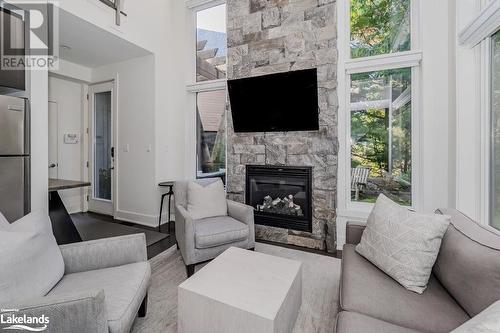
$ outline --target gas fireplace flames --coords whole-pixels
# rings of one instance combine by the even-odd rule
[[[291,194],[286,197],[282,199],[279,197],[275,199],[268,195],[265,197],[262,205],[257,205],[257,211],[273,213],[287,215],[300,216],[304,216],[302,209],[299,205],[294,203],[294,198]]]

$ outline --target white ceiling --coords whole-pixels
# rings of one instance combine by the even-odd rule
[[[88,67],[93,68],[127,60],[151,54],[150,52],[115,35],[61,9],[59,11],[59,44],[68,46],[72,49],[60,48],[60,57],[65,60]]]

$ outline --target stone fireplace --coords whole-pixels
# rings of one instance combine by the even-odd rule
[[[247,202],[247,165],[279,167],[283,166],[308,167],[312,168],[311,191],[311,227],[305,230],[292,225],[271,226],[264,223],[256,225],[256,238],[277,242],[324,250],[332,252],[336,250],[335,237],[335,209],[338,141],[337,140],[337,112],[338,106],[336,73],[337,67],[336,0],[226,0],[228,17],[227,26],[228,49],[227,66],[228,80],[317,67],[318,79],[319,131],[291,132],[234,133],[230,106],[228,107],[227,150],[227,189],[229,198],[243,203]],[[264,202],[254,203],[263,206]],[[280,192],[279,198],[284,199]],[[277,199],[270,195],[273,201]],[[257,211],[256,218],[260,218]]]
[[[255,224],[309,232],[312,231],[312,167],[270,166],[266,166],[246,165],[246,204],[255,208]]]

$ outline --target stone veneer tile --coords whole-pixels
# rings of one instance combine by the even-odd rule
[[[337,111],[338,107],[336,66],[338,53],[336,47],[336,4],[334,0],[228,0],[228,60],[227,77],[231,79],[311,68],[318,68],[318,91],[320,131],[309,132],[235,134],[232,128],[231,116],[228,117],[228,197],[244,203],[245,179],[246,164],[259,164],[305,166],[313,166],[313,214],[312,233],[256,225],[256,238],[320,249],[336,251],[335,236],[335,207],[338,140],[337,135]]]

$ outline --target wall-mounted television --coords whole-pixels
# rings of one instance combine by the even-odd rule
[[[228,89],[231,106],[234,130],[236,133],[247,132],[305,131],[314,131],[319,129],[318,112],[318,102],[317,69],[309,69],[240,79],[228,80]]]

